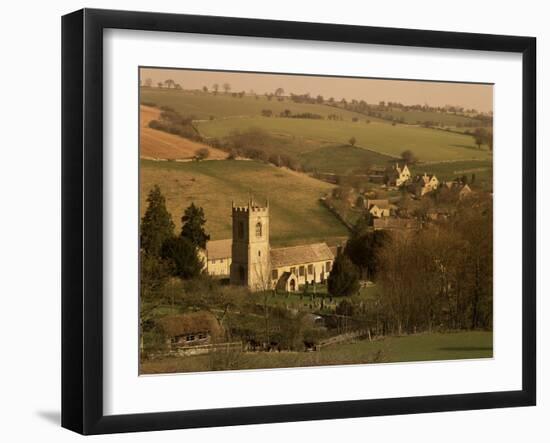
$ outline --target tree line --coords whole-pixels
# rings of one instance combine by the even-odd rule
[[[367,218],[361,219],[348,240],[343,251],[335,260],[333,268],[328,280],[328,288],[331,295],[348,297],[346,303],[350,311],[376,325],[375,332],[381,334],[399,334],[425,331],[467,329],[492,329],[492,311],[492,267],[492,200],[485,195],[458,203],[457,211],[451,220],[432,224],[415,233],[375,231],[370,228]],[[381,289],[381,297],[367,301],[357,297],[361,280],[375,281]]]

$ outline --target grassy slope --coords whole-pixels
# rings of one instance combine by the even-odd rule
[[[260,116],[263,109],[269,109],[276,115],[288,108],[293,113],[304,113],[308,112],[325,116],[332,114],[337,114],[348,120],[357,117],[365,121],[366,119],[377,120],[357,113],[320,104],[295,103],[287,99],[280,101],[276,99],[269,100],[264,96],[259,96],[259,100],[251,96],[245,96],[241,98],[235,98],[230,95],[221,93],[215,95],[211,93],[194,92],[152,88],[141,88],[141,103],[152,103],[158,106],[169,106],[183,115],[191,115],[198,119],[208,119],[212,116],[218,118],[241,116]]]
[[[474,174],[475,172],[477,185],[490,186],[493,174],[491,161],[459,161],[455,162],[434,163],[426,165],[421,164],[412,166],[410,171],[414,174],[421,174],[425,172],[434,173],[441,180],[451,180],[466,174],[469,181],[473,172]]]
[[[193,158],[198,149],[205,148],[209,149],[209,159],[226,159],[227,153],[215,148],[206,145],[155,129],[150,128],[148,125],[151,120],[160,119],[160,109],[141,105],[140,108],[140,157],[143,158],[155,159],[159,158],[164,159],[186,159]]]
[[[386,155],[398,156],[406,149],[412,150],[421,161],[475,160],[479,159],[484,160],[489,159],[492,155],[486,150],[478,150],[470,136],[407,125],[398,125],[394,126],[384,123],[373,122],[369,124],[362,122],[297,119],[253,117],[209,121],[200,123],[199,128],[202,134],[208,137],[222,137],[229,134],[236,129],[245,130],[251,127],[260,127],[271,133],[303,138],[307,140],[317,140],[321,143],[329,143],[346,144],[352,136],[356,138],[358,147],[364,147]]]
[[[391,161],[396,161],[393,157],[386,156],[375,152],[348,145],[328,145],[300,155],[299,158],[305,166],[316,169],[319,172],[329,172],[339,174],[345,174],[350,173],[360,168],[365,168],[370,165],[386,165]]]
[[[479,127],[479,123],[477,120],[467,117],[459,116],[446,113],[436,112],[427,112],[414,110],[410,111],[407,111],[396,109],[389,111],[383,111],[382,114],[388,116],[392,116],[395,118],[404,118],[406,123],[415,124],[418,122],[432,121],[433,122],[442,123],[446,126],[455,126],[459,123],[463,124],[472,123]]]
[[[230,238],[231,234],[231,201],[246,202],[250,193],[260,202],[269,197],[271,213],[271,240],[273,245],[296,244],[307,242],[323,241],[347,235],[347,231],[335,217],[319,203],[319,197],[331,191],[332,185],[288,170],[253,161],[235,161],[227,160],[180,163],[176,162],[158,162],[141,160],[140,204],[142,216],[146,208],[146,199],[150,188],[158,183],[167,200],[167,205],[178,228],[184,210],[192,201],[204,208],[207,221],[207,230],[214,239]]]
[[[327,365],[356,364],[363,364],[372,362],[379,350],[382,362],[399,362],[485,358],[491,358],[493,354],[493,332],[470,331],[470,332],[422,334],[403,337],[390,337],[380,341],[371,342],[364,340],[349,344],[335,345],[324,348],[318,352],[272,353],[248,353],[242,354],[235,369],[276,368]],[[191,357],[169,358],[143,362],[141,368],[142,373],[192,372],[209,370],[209,355]]]

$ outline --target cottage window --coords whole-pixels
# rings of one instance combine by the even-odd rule
[[[326,272],[330,272],[331,270],[331,262],[329,261],[327,262],[326,263]]]
[[[299,269],[299,276],[304,276],[305,274],[305,266],[300,266]]]
[[[277,280],[278,278],[278,271],[277,269],[273,269],[272,272],[272,278],[273,280]]]
[[[193,341],[195,340],[195,336],[191,334],[186,336],[186,341]]]
[[[258,254],[259,258],[261,256],[261,252],[259,249]]]
[[[198,335],[198,339],[205,339],[206,337],[206,333],[199,333]]]
[[[262,235],[262,226],[261,222],[258,222],[256,225],[256,235],[257,237],[261,237]]]
[[[308,274],[312,274],[314,273],[314,269],[313,264],[309,264],[311,265],[308,265]]]

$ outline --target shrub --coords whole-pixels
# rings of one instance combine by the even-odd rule
[[[195,151],[195,158],[199,161],[203,160],[209,157],[210,153],[210,151],[206,148],[200,148]]]

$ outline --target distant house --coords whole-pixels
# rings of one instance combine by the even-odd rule
[[[471,189],[468,184],[465,184],[459,191],[458,196],[459,194],[459,199],[461,200],[471,195],[473,191]]]
[[[374,230],[404,231],[413,231],[418,230],[422,227],[419,221],[415,219],[403,218],[396,218],[389,217],[385,218],[374,219],[373,224]]]
[[[449,191],[453,192],[457,194],[459,201],[471,195],[473,192],[469,185],[464,183],[460,180],[451,181],[445,182],[445,186]]]
[[[210,276],[230,276],[230,270],[232,251],[232,239],[224,239],[222,240],[216,240],[207,242],[206,249],[198,252],[204,262],[205,268]]]
[[[369,212],[372,216],[376,218],[387,217],[391,216],[393,211],[398,208],[394,205],[390,204],[387,199],[370,199],[366,201],[366,207]]]
[[[428,193],[436,190],[439,186],[439,181],[435,175],[433,174],[429,175],[425,173],[424,174],[421,178],[421,182],[423,185],[421,191],[421,196],[422,196]]]
[[[194,312],[164,317],[158,320],[158,326],[163,333],[166,339],[167,345],[172,348],[177,348],[210,344],[217,341],[223,337],[223,330],[216,318],[210,313],[203,310],[198,312]]]
[[[418,176],[414,179],[412,184],[408,186],[409,191],[417,197],[421,197],[429,193],[438,189],[440,185],[440,182],[434,174],[428,174],[424,173],[422,176]]]
[[[400,187],[408,183],[411,179],[411,174],[409,169],[406,164],[401,168],[397,162],[394,167],[392,173],[393,171],[392,177],[390,181],[390,184],[395,186]]]

